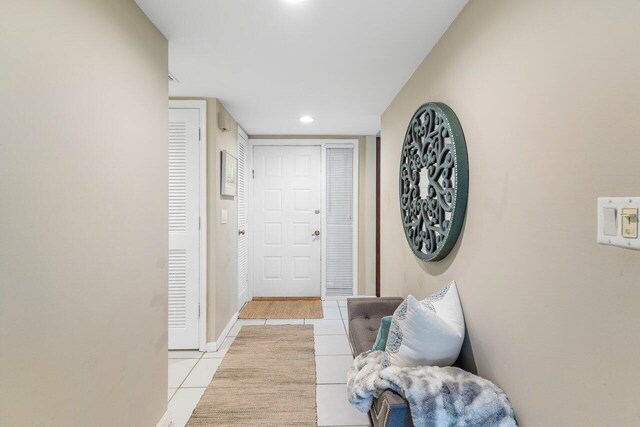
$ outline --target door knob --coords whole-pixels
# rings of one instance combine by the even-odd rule
[[[245,230],[239,230],[238,233],[240,235],[245,235]]]
[[[321,231],[317,230],[311,235],[314,237],[316,237],[320,235],[320,232]]]

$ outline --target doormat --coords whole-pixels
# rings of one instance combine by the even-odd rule
[[[205,426],[227,427],[244,426],[286,426],[313,427],[317,426],[315,357],[313,325],[286,325],[284,326],[243,326],[217,370],[213,379],[205,391],[188,422],[186,427]]]
[[[270,299],[264,298],[252,300],[243,307],[239,315],[239,319],[319,319],[323,318],[323,314],[322,303],[320,299],[298,298],[274,298]]]

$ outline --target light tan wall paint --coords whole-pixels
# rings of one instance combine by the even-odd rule
[[[628,426],[640,424],[640,411],[637,402],[640,317],[640,252],[596,245],[596,197],[604,195],[637,196],[640,177],[640,79],[640,2],[627,0],[611,3],[593,0],[531,1],[526,2],[471,0],[382,116],[382,294],[425,296],[453,278],[458,284],[478,373],[496,382],[511,397],[521,426]],[[413,110],[426,101],[444,101],[456,111],[463,127],[469,151],[470,189],[466,225],[456,250],[440,263],[422,263],[412,255],[405,240],[399,216],[397,174],[401,143]]]
[[[229,118],[230,129],[224,132],[219,129],[217,125],[213,128],[216,134],[216,159],[209,163],[209,172],[215,170],[213,178],[208,181],[213,184],[211,190],[216,194],[216,210],[210,213],[210,218],[215,221],[216,251],[214,268],[216,276],[215,307],[215,337],[210,337],[210,341],[218,338],[230,320],[238,309],[238,255],[237,241],[238,237],[237,212],[237,197],[220,196],[221,154],[224,149],[237,158],[238,129],[237,124],[221,103],[217,100],[215,109],[210,110],[214,113],[221,113]],[[225,225],[220,223],[221,209],[227,209],[228,221]]]
[[[219,193],[219,189],[215,187],[217,169],[215,165],[219,161],[219,155],[216,144],[217,128],[217,100],[214,98],[205,98],[207,105],[207,221],[207,317],[206,321],[207,325],[207,342],[215,342],[218,337],[216,334],[216,292],[217,280],[216,259],[218,247],[217,242],[216,228],[217,210]]]
[[[375,224],[376,220],[375,203],[376,192],[375,171],[376,166],[375,145],[375,137],[367,136],[303,135],[254,135],[249,139],[357,139],[359,152],[359,197],[358,201],[359,209],[358,270],[358,291],[360,295],[375,295]]]
[[[167,41],[131,0],[95,0],[37,1],[3,0],[0,18],[0,130],[0,370],[0,426],[155,426],[167,409],[167,97]]]

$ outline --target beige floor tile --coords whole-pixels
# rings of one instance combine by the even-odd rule
[[[201,358],[184,381],[181,387],[207,387],[211,381],[217,369],[222,362],[222,358]]]
[[[338,319],[305,319],[305,326],[310,324],[314,326],[314,335],[341,335],[346,334],[344,326],[343,321]]]
[[[315,335],[315,351],[317,356],[324,355],[352,355],[350,347],[345,334],[341,335]]]
[[[205,390],[205,388],[180,388],[174,395],[169,403],[169,409],[172,417],[173,423],[170,427],[184,427],[189,419],[201,397]]]
[[[369,418],[367,414],[358,411],[350,405],[347,399],[346,384],[338,385],[317,385],[317,404],[318,426],[344,426],[369,425]]]
[[[317,384],[346,384],[347,380],[347,373],[353,362],[353,359],[351,355],[333,355],[329,356],[316,356],[316,380]]]
[[[168,388],[178,388],[199,360],[198,359],[169,359],[168,368]]]

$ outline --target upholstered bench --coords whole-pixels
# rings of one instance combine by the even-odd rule
[[[387,297],[385,298],[351,298],[347,302],[349,325],[349,338],[353,355],[355,356],[371,349],[375,341],[382,317],[392,315],[404,298]],[[374,400],[370,414],[374,427],[413,427],[410,411],[407,401],[396,393],[387,389],[379,398]]]

